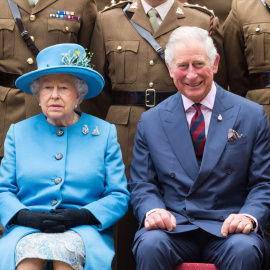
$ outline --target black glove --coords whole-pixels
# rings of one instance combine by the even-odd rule
[[[33,228],[38,229],[44,232],[62,232],[65,230],[65,226],[63,224],[61,220],[63,220],[63,216],[44,211],[36,210],[31,211],[27,209],[22,209],[15,215],[11,222],[11,223],[19,225]]]
[[[90,211],[86,209],[58,209],[56,210],[52,210],[49,212],[54,213],[63,216],[62,224],[64,224],[66,229],[82,225],[96,225],[99,223]]]

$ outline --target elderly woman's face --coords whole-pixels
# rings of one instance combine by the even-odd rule
[[[74,108],[78,103],[80,95],[76,90],[73,76],[66,74],[54,74],[42,76],[40,80],[41,80],[39,93],[39,97],[41,108],[43,112],[47,118],[48,122],[57,126],[67,126],[73,123],[74,115]]]

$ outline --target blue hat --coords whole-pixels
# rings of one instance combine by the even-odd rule
[[[77,44],[68,43],[64,43],[51,46],[44,49],[37,55],[37,63],[38,69],[34,71],[25,74],[21,76],[16,80],[15,85],[21,90],[27,93],[32,94],[30,90],[30,86],[32,82],[40,77],[45,75],[56,74],[68,74],[73,75],[80,79],[86,81],[88,88],[88,92],[84,98],[85,99],[92,98],[96,96],[101,92],[104,85],[104,80],[102,76],[97,72],[93,70],[90,63],[90,59],[86,57],[87,55],[83,47]]]

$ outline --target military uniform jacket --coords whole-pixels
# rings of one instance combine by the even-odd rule
[[[244,96],[258,103],[263,105],[269,120],[270,118],[270,91],[266,89],[261,89],[249,91],[249,74],[270,71],[270,48],[269,44],[270,32],[270,14],[260,0],[251,0],[247,1],[243,0],[234,0],[232,3],[232,9],[224,25],[224,44],[228,70],[229,84],[231,91],[242,96]]]
[[[231,6],[232,0],[215,1],[211,0],[188,0],[188,3],[193,4],[198,4],[201,6],[205,6],[209,9],[214,11],[216,17],[217,16],[219,19],[220,25],[224,25],[223,24],[229,13],[231,9]]]
[[[40,0],[31,12],[28,0],[13,0],[18,5],[24,25],[30,36],[34,38],[35,44],[39,50],[52,45],[60,43],[79,43],[85,48],[89,48],[90,38],[91,38],[97,11],[95,1],[93,0],[77,0],[75,5],[73,0]],[[35,56],[27,47],[22,38],[10,10],[7,0],[1,1],[0,25],[0,71],[14,73],[23,74],[36,69]],[[0,156],[3,156],[3,142],[7,131],[11,123],[14,123],[41,112],[35,97],[23,93],[17,89],[0,86]],[[68,11],[73,11],[75,16],[79,16],[81,20],[77,20],[58,18],[51,18],[49,14],[56,14],[57,10]],[[35,63],[31,64],[31,57]]]
[[[94,53],[92,61],[95,65],[95,69],[105,77],[105,87],[102,93],[94,100],[97,110],[104,109],[101,113],[100,117],[104,117],[107,113],[107,109],[106,105],[110,104],[111,95],[113,91],[143,91],[148,88],[170,91],[177,91],[167,69],[165,63],[150,45],[147,41],[142,38],[125,16],[122,9],[128,2],[122,2],[98,13],[95,27],[90,47],[90,51]],[[132,3],[127,12],[133,13],[132,20],[153,34],[153,36],[164,49],[172,31],[181,26],[195,26],[203,28],[209,31],[211,14],[208,10],[187,4],[182,4],[176,0],[163,21],[155,33],[153,33],[152,27],[140,1]],[[124,106],[112,105],[109,109],[106,120],[117,125],[118,139],[122,149],[124,162],[126,166],[126,170],[127,178],[129,178],[129,168],[132,157],[132,151],[137,124],[141,115],[145,110],[145,106]],[[223,60],[223,38],[219,31],[219,26],[218,19],[214,17],[213,37],[218,50]],[[217,82],[225,87],[227,83],[225,61],[221,62],[220,71],[216,78]],[[92,111],[85,111],[91,114],[95,113]],[[92,103],[88,110],[93,109]]]

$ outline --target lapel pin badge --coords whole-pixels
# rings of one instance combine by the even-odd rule
[[[178,6],[176,13],[179,14],[184,14],[181,8],[179,7]]]
[[[83,134],[86,135],[88,134],[89,130],[87,125],[84,125],[82,131]]]
[[[220,123],[222,121],[222,117],[220,113],[217,119]]]
[[[100,133],[97,126],[96,126],[93,132],[92,131],[92,135],[98,136],[99,134],[100,136]]]

